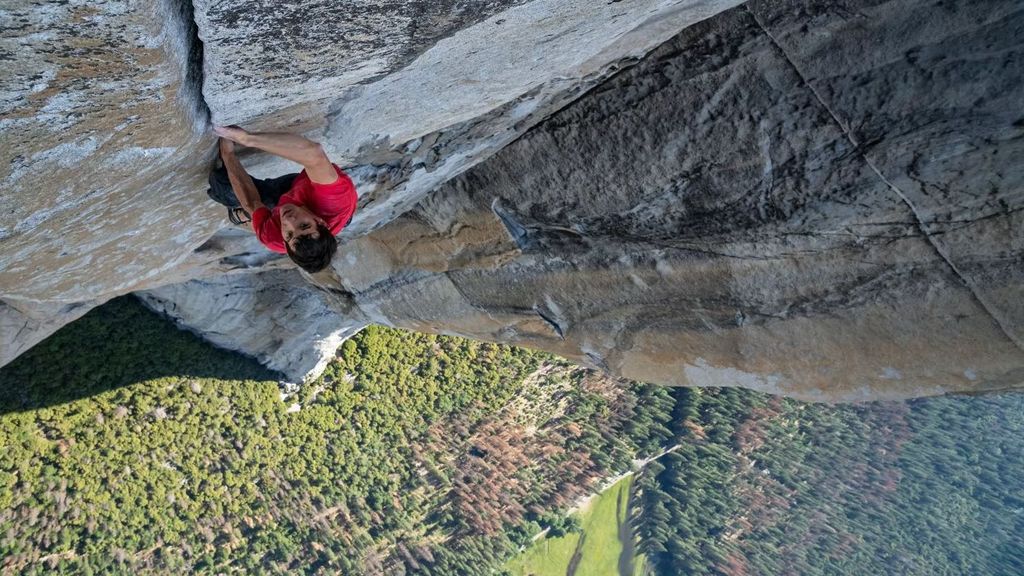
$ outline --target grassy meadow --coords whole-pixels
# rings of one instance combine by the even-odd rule
[[[579,512],[583,531],[555,538],[541,537],[527,549],[506,563],[505,569],[515,576],[565,576],[569,574],[593,576],[620,576],[619,562],[624,550],[619,536],[622,525],[628,518],[628,502],[633,476],[627,476],[592,499]],[[642,573],[642,558],[635,558],[630,572],[638,575]]]

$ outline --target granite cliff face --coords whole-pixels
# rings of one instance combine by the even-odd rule
[[[444,2],[302,3],[301,9],[197,0],[194,5],[97,3],[7,8],[0,53],[19,56],[1,83],[5,209],[0,216],[0,361],[8,361],[68,321],[113,296],[130,292],[221,346],[242,350],[297,380],[319,371],[343,338],[372,322],[538,347],[627,377],[669,384],[742,386],[809,399],[847,401],[1024,387],[1024,114],[1024,13],[1015,2],[782,2],[509,0],[473,8]],[[205,200],[203,180],[213,152],[207,114],[217,123],[303,131],[318,139],[356,179],[361,203],[330,271],[308,278],[225,222],[221,210]],[[244,159],[258,177],[294,169],[275,159],[257,154]]]

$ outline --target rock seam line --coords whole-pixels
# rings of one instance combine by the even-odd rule
[[[760,29],[792,68],[805,86],[829,115],[871,170],[910,210],[914,217],[917,227],[933,249],[969,291],[974,299],[1011,343],[1015,345],[1019,350],[1024,351],[1024,343],[1014,335],[992,305],[982,296],[976,286],[960,271],[951,258],[939,245],[927,230],[925,223],[914,203],[907,197],[903,191],[882,174],[861,148],[851,132],[817,90],[808,80],[804,73],[748,5],[744,4],[743,8],[749,14]]]
[[[164,0],[163,6],[172,27],[171,34],[177,36],[180,43],[170,49],[178,57],[182,75],[182,83],[178,95],[179,100],[188,113],[192,116],[193,129],[198,135],[206,132],[212,123],[212,112],[205,97],[205,47],[199,31],[199,23],[195,16],[195,7],[192,0]]]

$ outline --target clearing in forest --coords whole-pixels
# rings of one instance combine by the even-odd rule
[[[505,570],[516,576],[565,576],[570,574],[593,576],[619,576],[619,559],[624,550],[620,537],[620,528],[629,528],[621,524],[628,522],[628,502],[632,479],[632,474],[622,479],[589,502],[580,513],[582,533],[572,533],[556,538],[540,538],[529,548],[506,563]],[[636,558],[634,574],[638,574],[643,558]]]

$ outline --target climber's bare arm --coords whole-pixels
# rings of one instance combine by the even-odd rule
[[[305,169],[307,174],[313,182],[327,184],[337,181],[338,175],[320,144],[312,141],[300,135],[287,133],[250,133],[239,127],[215,127],[215,132],[222,137],[246,146],[257,148],[301,164]]]
[[[251,215],[259,208],[263,206],[257,189],[251,177],[245,170],[234,153],[234,143],[228,139],[220,138],[219,143],[221,158],[227,171],[232,188],[241,206]]]

